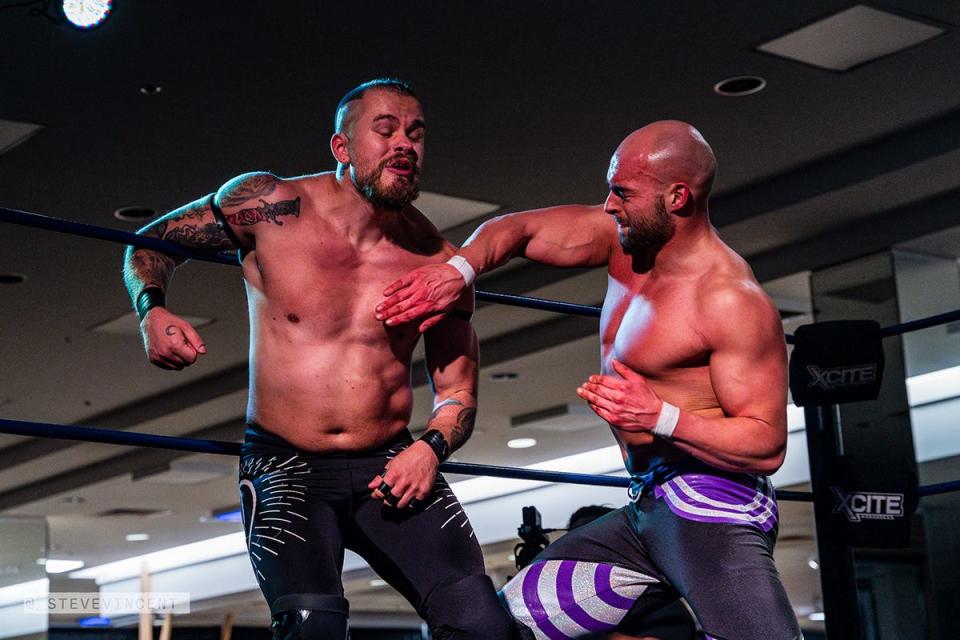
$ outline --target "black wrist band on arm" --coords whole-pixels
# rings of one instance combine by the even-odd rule
[[[157,307],[165,307],[165,294],[161,288],[153,286],[144,288],[137,297],[135,304],[135,309],[141,321],[150,309]]]
[[[444,462],[449,455],[449,446],[446,439],[440,431],[435,429],[430,429],[419,438],[419,441],[425,442],[433,451],[440,462]]]

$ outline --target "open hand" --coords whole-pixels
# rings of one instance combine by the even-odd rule
[[[180,370],[195,363],[199,356],[206,353],[206,347],[196,330],[184,319],[170,312],[165,307],[152,307],[144,317],[140,326],[145,350],[150,362],[163,369]]]
[[[657,422],[663,403],[649,385],[644,377],[614,358],[611,365],[618,376],[604,375],[593,375],[577,389],[577,394],[586,401],[592,410],[600,417],[616,428],[630,432],[652,432]]]
[[[425,318],[418,327],[421,334],[438,324],[453,307],[467,287],[464,278],[456,268],[444,263],[423,266],[412,271],[389,286],[383,293],[388,298],[376,307],[376,318],[391,326],[411,321],[420,318]]]
[[[430,446],[422,442],[415,442],[388,462],[384,472],[376,476],[368,485],[374,499],[383,500],[385,505],[402,509],[408,507],[414,499],[419,502],[425,500],[430,493],[436,480],[439,461]],[[389,492],[379,490],[383,482],[390,487]]]

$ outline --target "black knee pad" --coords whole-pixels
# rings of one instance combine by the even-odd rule
[[[435,640],[509,640],[515,637],[517,632],[511,617],[500,601],[489,577],[481,574],[467,577],[455,582],[435,588],[429,595],[424,605],[422,613],[428,624]]]
[[[273,640],[347,640],[348,602],[342,596],[318,594],[291,594],[277,598],[271,606]]]

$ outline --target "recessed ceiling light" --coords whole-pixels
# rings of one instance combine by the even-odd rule
[[[753,94],[763,90],[766,86],[766,82],[764,78],[757,76],[737,76],[720,81],[714,85],[714,91],[720,95],[730,97],[739,97]]]
[[[818,612],[813,612],[808,615],[808,619],[811,621],[825,621],[825,613],[821,611]]]
[[[0,284],[18,284],[22,283],[26,280],[26,276],[22,274],[16,273],[0,273]]]
[[[508,447],[514,449],[521,449],[528,448],[536,446],[537,442],[535,438],[516,438],[508,441],[507,444]]]
[[[139,89],[140,93],[144,95],[156,95],[162,92],[162,86],[153,84],[144,84]]]
[[[490,379],[494,381],[508,381],[517,379],[519,377],[517,373],[513,372],[499,372],[490,374]]]
[[[143,533],[134,533],[126,535],[126,541],[145,541],[150,539],[149,534]]]
[[[383,587],[387,585],[387,581],[377,578],[379,579],[371,579],[368,584],[372,587]]]
[[[82,29],[90,29],[98,26],[104,22],[112,10],[112,0],[63,0],[62,7],[64,15],[72,26]]]
[[[157,214],[156,210],[145,206],[128,206],[119,208],[114,211],[113,215],[116,219],[124,221],[131,221],[138,222],[154,218]]]

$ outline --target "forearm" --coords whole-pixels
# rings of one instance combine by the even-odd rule
[[[466,389],[435,395],[433,411],[427,425],[427,430],[436,430],[440,432],[448,443],[450,453],[461,447],[470,437],[473,431],[476,417],[476,397],[473,391]]]
[[[728,417],[708,418],[681,411],[679,421],[669,441],[680,449],[713,466],[727,471],[772,474],[781,466],[785,452],[786,436],[785,429],[756,418],[746,417]]]
[[[524,226],[514,214],[497,217],[482,224],[467,240],[457,253],[467,259],[478,275],[499,267],[513,258],[524,255],[524,248],[529,239]]]
[[[168,286],[173,273],[180,261],[166,254],[147,249],[135,249],[129,246],[125,254],[123,273],[125,285],[131,298],[134,302],[142,291],[149,287],[156,287],[165,292]]]

